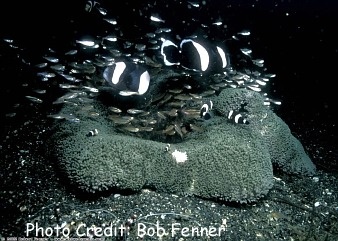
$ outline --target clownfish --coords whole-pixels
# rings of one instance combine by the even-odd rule
[[[141,66],[131,62],[126,62],[120,61],[122,62],[117,62],[110,66],[106,67],[103,73],[104,79],[112,86],[114,90],[118,91],[118,94],[122,96],[141,95],[145,94],[149,88],[150,80],[150,76],[147,70]]]
[[[211,111],[213,107],[213,103],[211,100],[204,102],[200,110],[200,117],[204,119],[205,120],[207,120],[211,119],[212,116],[210,111]]]

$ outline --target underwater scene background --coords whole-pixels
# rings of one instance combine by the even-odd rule
[[[335,70],[338,54],[336,31],[338,6],[332,1],[298,3],[290,1],[196,1],[99,1],[2,3],[1,14],[0,66],[1,70],[1,146],[0,237],[55,238],[106,238],[110,240],[338,240],[337,210],[337,144]]]

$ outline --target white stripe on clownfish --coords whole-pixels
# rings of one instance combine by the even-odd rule
[[[249,121],[244,117],[243,116],[241,113],[233,110],[230,110],[227,117],[228,119],[236,124],[249,124]]]
[[[211,118],[212,117],[211,114],[210,110],[211,111],[213,107],[213,102],[210,100],[206,101],[202,104],[202,106],[200,110],[200,117],[204,119],[205,120],[207,120]]]

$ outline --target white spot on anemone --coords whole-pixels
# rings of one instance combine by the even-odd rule
[[[187,153],[185,152],[181,152],[175,149],[175,150],[176,151],[172,152],[172,156],[174,160],[178,163],[183,163],[187,161],[188,160]]]

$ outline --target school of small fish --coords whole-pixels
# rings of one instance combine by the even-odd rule
[[[265,97],[265,105],[281,105],[280,101],[270,99],[264,91],[266,85],[275,75],[266,72],[263,59],[253,58],[253,51],[247,47],[240,48],[241,60],[246,63],[244,67],[232,67],[233,60],[229,57],[227,48],[213,41],[208,41],[206,36],[179,36],[174,34],[174,29],[166,25],[166,20],[154,11],[148,11],[144,13],[144,21],[148,21],[152,31],[144,33],[139,40],[129,40],[123,38],[123,33],[115,16],[110,16],[109,11],[97,1],[87,1],[84,10],[88,14],[97,14],[107,26],[107,32],[103,35],[70,40],[73,47],[62,52],[56,52],[50,47],[41,58],[41,62],[31,62],[27,59],[21,60],[36,70],[36,77],[42,82],[56,82],[63,94],[53,101],[52,105],[70,105],[77,106],[79,112],[71,113],[50,113],[48,117],[59,120],[64,120],[72,122],[80,122],[77,113],[84,113],[92,119],[101,114],[93,107],[92,102],[101,94],[102,90],[109,89],[116,98],[131,98],[149,95],[143,105],[125,109],[122,105],[115,102],[108,107],[109,113],[107,117],[115,128],[123,133],[166,142],[175,142],[183,140],[190,132],[203,132],[202,122],[211,118],[212,104],[209,98],[218,94],[223,88],[243,88],[262,93]],[[49,89],[33,89],[32,94],[24,96],[34,104],[41,104],[44,100],[42,96],[48,94]],[[245,113],[241,113],[237,110],[229,110],[228,118],[237,123],[248,124]],[[251,34],[248,30],[239,31],[224,42],[226,47],[227,41],[246,41]],[[149,93],[149,88],[159,76],[167,76],[164,86],[160,91]],[[224,29],[224,25],[220,19],[210,24],[200,23],[202,29],[215,28]],[[19,49],[14,39],[5,38],[4,40],[10,48]],[[187,9],[202,7],[197,3],[187,2]],[[88,131],[88,136],[97,136],[100,132],[94,128]],[[84,58],[82,53],[95,52],[90,57]],[[147,6],[155,11],[155,6]]]

